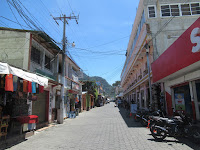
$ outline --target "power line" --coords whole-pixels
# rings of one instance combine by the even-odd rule
[[[159,33],[161,33],[164,29],[176,16],[171,16],[165,24],[161,27],[159,31],[157,31],[157,32],[151,40],[147,42],[147,45],[149,45],[149,44],[153,39],[157,37]],[[184,4],[190,0],[186,0],[183,4]],[[159,54],[159,56],[160,56],[160,55]]]
[[[108,42],[98,45],[87,48],[88,49],[89,49],[102,46],[110,44],[118,41],[122,39],[124,39],[130,37],[129,35],[124,37]]]
[[[3,16],[0,16],[0,17],[5,19],[16,24],[20,25],[24,27],[29,28],[28,26],[25,26],[19,23],[7,18]],[[10,28],[7,24],[6,26]],[[5,24],[5,23],[4,22],[4,24]]]
[[[8,0],[7,1],[8,5],[11,11],[17,22],[21,27],[23,29],[22,25],[21,25],[13,12],[13,11],[10,5]]]

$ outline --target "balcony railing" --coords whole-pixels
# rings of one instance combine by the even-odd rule
[[[148,70],[147,69],[143,71],[143,76],[147,75],[148,74]]]
[[[142,75],[139,75],[138,77],[138,81],[142,79]]]
[[[141,27],[143,28],[139,31],[143,31],[141,32],[139,32],[139,33],[132,42],[134,42],[131,44],[133,44],[131,49],[131,53],[130,53],[128,57],[127,55],[127,60],[122,73],[121,76],[122,80],[122,84],[124,82],[129,70],[133,63],[137,56],[138,55],[134,55],[137,54],[139,52],[140,48],[137,48],[141,46],[146,37],[145,35],[147,35],[148,28],[147,24],[145,24]]]
[[[64,87],[68,89],[71,89],[71,84],[69,79],[65,78],[65,82]],[[60,73],[58,76],[58,81],[56,82],[62,83],[62,75]]]

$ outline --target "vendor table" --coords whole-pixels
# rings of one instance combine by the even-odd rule
[[[21,126],[20,134],[22,134],[22,132],[34,130],[36,129],[36,123],[38,123],[38,116],[34,115],[30,115],[26,116],[21,116],[13,117],[12,119],[15,123],[16,121],[18,122],[22,125]],[[12,123],[12,128],[14,127],[14,123]]]

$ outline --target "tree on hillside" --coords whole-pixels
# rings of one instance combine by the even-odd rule
[[[116,82],[111,85],[113,86],[117,86],[121,84],[121,81],[114,81]]]

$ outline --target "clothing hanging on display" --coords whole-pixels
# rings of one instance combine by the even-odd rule
[[[17,76],[13,76],[13,87],[14,89],[12,90],[17,91],[18,81],[18,77]]]
[[[5,91],[12,91],[13,93],[13,75],[12,74],[8,74],[7,76],[6,74],[5,81]]]
[[[27,93],[28,91],[28,81],[27,80],[23,80],[23,92]]]
[[[32,82],[32,93],[36,93],[36,83],[34,82]]]
[[[42,93],[44,92],[44,86],[39,85],[39,92]]]
[[[28,81],[28,92],[31,93],[32,93],[32,83]]]

